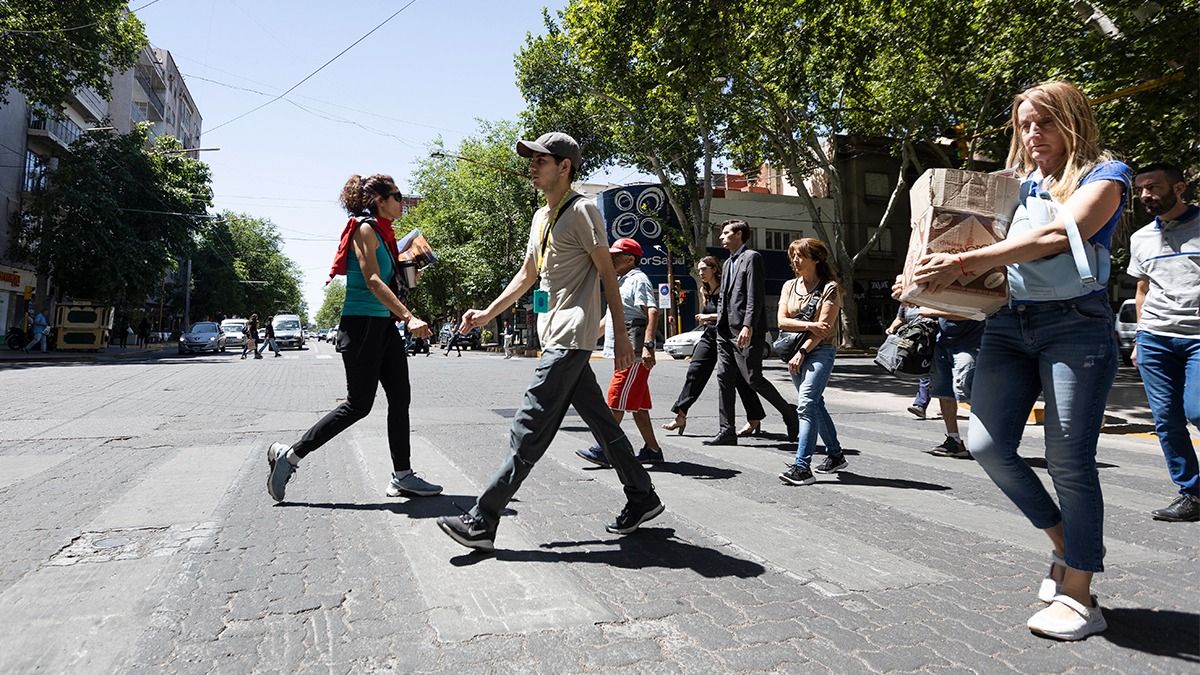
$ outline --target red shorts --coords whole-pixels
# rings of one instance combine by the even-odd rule
[[[628,369],[614,372],[607,394],[607,402],[610,409],[631,412],[646,410],[650,410],[652,406],[648,384],[649,370],[644,364],[641,359],[637,359],[632,367]]]

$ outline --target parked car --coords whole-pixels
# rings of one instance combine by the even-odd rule
[[[224,352],[227,346],[226,337],[217,323],[213,322],[196,322],[179,337],[178,350],[179,354],[208,351],[217,352]]]
[[[703,327],[670,337],[663,344],[663,350],[674,359],[683,359],[691,356],[704,331]]]
[[[244,330],[247,319],[239,318],[224,319],[220,324],[220,331],[225,334],[226,346],[238,348],[243,347],[245,343]]]
[[[480,348],[482,340],[481,329],[477,327],[472,329],[467,333],[459,338],[459,346],[475,350]],[[459,325],[447,322],[443,324],[439,332],[439,344],[443,349],[446,348],[452,338],[455,331]]]
[[[294,314],[277,314],[272,321],[272,326],[274,330],[276,344],[282,349],[291,348],[300,349],[304,348],[305,340],[299,316]]]
[[[1131,357],[1135,343],[1137,328],[1136,303],[1135,299],[1127,299],[1121,305],[1115,320],[1115,331],[1117,335],[1119,350],[1122,361],[1125,365],[1132,365]]]

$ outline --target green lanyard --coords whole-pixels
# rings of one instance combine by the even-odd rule
[[[544,267],[550,235],[553,228],[561,216],[563,211],[582,196],[576,193],[566,200],[562,202],[556,210],[553,219],[543,226],[537,264],[538,275],[540,276]]]

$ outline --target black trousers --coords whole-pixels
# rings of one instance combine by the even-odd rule
[[[718,355],[719,412],[720,420],[719,434],[735,433],[735,394],[739,386],[739,380],[748,384],[751,389],[774,407],[783,417],[786,423],[793,423],[797,415],[796,406],[786,401],[773,384],[764,377],[762,371],[762,362],[766,338],[755,333],[747,349],[741,350],[737,349],[733,339],[717,334]]]
[[[710,327],[704,331],[694,350],[685,378],[685,382],[677,399],[672,408],[672,412],[686,414],[690,408],[699,398],[717,365],[718,359],[717,333],[715,327]],[[748,420],[761,420],[766,416],[758,396],[743,378],[737,378],[735,384],[737,393],[742,400]]]
[[[411,470],[410,410],[411,394],[405,345],[392,317],[343,316],[338,328],[336,348],[341,354],[346,375],[347,395],[346,400],[311,427],[292,448],[302,458],[322,446],[341,432],[371,412],[378,386],[382,385],[388,401],[387,424],[388,440],[394,471]]]

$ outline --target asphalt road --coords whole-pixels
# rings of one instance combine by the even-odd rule
[[[913,386],[880,376],[865,358],[839,360],[826,396],[849,460],[849,469],[809,487],[784,487],[775,476],[794,452],[780,434],[724,449],[700,445],[716,428],[716,381],[693,410],[685,436],[659,435],[668,461],[652,474],[668,511],[641,531],[623,538],[603,531],[623,503],[613,472],[584,467],[572,451],[591,442],[587,429],[571,415],[501,523],[495,556],[470,555],[439,532],[432,518],[468,509],[507,451],[508,427],[535,362],[482,353],[412,358],[414,464],[419,473],[446,488],[444,496],[410,501],[383,496],[389,470],[383,394],[372,415],[305,460],[279,506],[265,493],[269,442],[292,441],[345,394],[341,361],[329,345],[310,343],[310,349],[244,362],[234,354],[179,357],[170,352],[0,365],[0,384],[9,395],[0,435],[0,672],[368,672],[377,670],[483,672],[1200,672],[1198,525],[1154,522],[1146,514],[1174,497],[1133,371],[1122,371],[1099,452],[1106,499],[1107,570],[1094,584],[1111,629],[1080,644],[1034,638],[1025,628],[1050,548],[972,461],[933,457],[921,451],[941,442],[939,419],[916,420],[904,411]],[[687,363],[664,360],[651,376],[659,423],[666,420]],[[1029,425],[1023,454],[1047,484],[1039,426]],[[768,373],[788,398],[794,394],[781,366]],[[605,382],[612,362],[594,361],[598,377]],[[783,423],[770,417],[764,428],[782,434]]]

